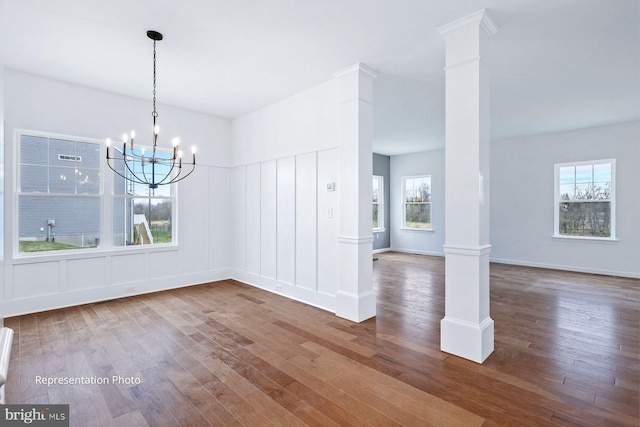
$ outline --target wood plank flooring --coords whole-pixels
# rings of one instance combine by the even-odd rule
[[[439,323],[444,314],[444,259],[390,252],[379,254],[373,268],[377,298],[377,317],[357,325],[318,309],[230,280],[175,290],[5,319],[5,325],[16,330],[6,391],[7,403],[69,403],[72,426],[433,426],[639,426],[640,280],[491,264],[491,315],[495,322],[495,352],[481,365],[439,351]],[[108,384],[43,385],[36,382],[36,376],[56,378],[108,378]],[[122,382],[129,377],[140,384]]]

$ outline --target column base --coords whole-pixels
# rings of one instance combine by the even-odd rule
[[[338,291],[335,301],[336,309],[335,314],[340,317],[344,318],[351,321],[359,323],[376,316],[376,295],[372,290],[358,295],[342,291]]]
[[[485,318],[481,323],[477,324],[445,316],[441,321],[441,350],[448,353],[453,354],[478,363],[482,363],[494,350],[494,321],[489,317]]]

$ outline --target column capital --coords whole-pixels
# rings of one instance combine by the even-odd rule
[[[334,78],[339,78],[344,77],[353,73],[358,73],[359,77],[365,77],[373,80],[377,78],[379,74],[378,72],[369,67],[361,63],[357,63],[350,66],[339,71],[334,73]]]
[[[438,27],[439,33],[444,37],[449,33],[468,26],[477,26],[483,30],[487,35],[491,37],[497,32],[498,28],[486,9],[482,9],[474,13],[445,25]]]

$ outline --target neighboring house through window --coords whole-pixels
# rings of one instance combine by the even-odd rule
[[[373,219],[373,231],[382,231],[384,228],[384,193],[383,176],[373,175],[373,203],[372,207]]]
[[[173,214],[176,205],[173,185],[161,185],[155,189],[150,189],[147,185],[132,183],[110,171],[103,164],[100,142],[73,137],[61,137],[25,131],[17,136],[17,149],[18,165],[16,189],[18,201],[17,217],[19,253],[72,249],[78,250],[100,246],[105,223],[113,222],[113,246],[121,246],[139,244],[160,244],[173,242]],[[102,217],[103,197],[111,197],[113,208],[106,218]],[[130,175],[121,162],[112,163],[123,175]],[[135,164],[132,168],[138,173],[151,165]],[[101,182],[103,170],[107,170],[107,180]],[[166,166],[155,165],[156,169]],[[113,187],[113,196],[109,195]]]
[[[615,239],[615,159],[555,164],[555,193],[554,236],[559,237],[609,239]]]
[[[419,176],[412,176],[402,177],[403,216],[402,217],[402,228],[408,229],[425,230],[432,230],[431,215],[431,175],[421,175]]]
[[[99,244],[101,223],[100,174],[100,143],[74,139],[54,138],[22,134],[19,138],[19,168],[17,188],[18,198],[18,224],[19,252],[34,252],[65,249],[77,249],[94,247]]]

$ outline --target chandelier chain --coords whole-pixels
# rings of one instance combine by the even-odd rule
[[[158,114],[156,110],[156,42],[154,39],[153,44],[153,110],[152,115],[154,118],[158,116]]]

